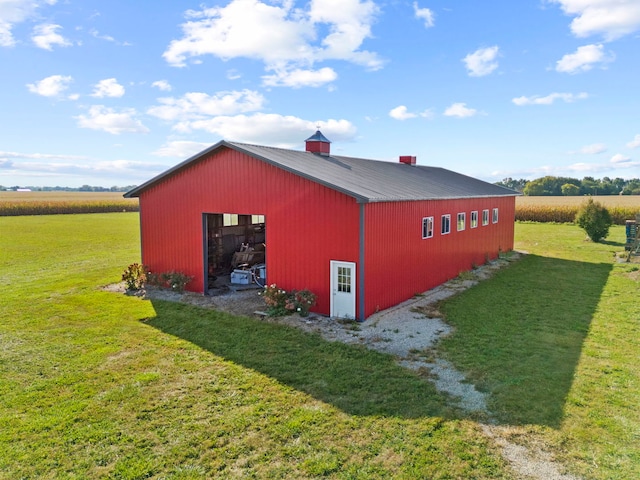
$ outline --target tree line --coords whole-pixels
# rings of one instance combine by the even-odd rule
[[[576,178],[566,177],[547,176],[533,180],[506,178],[494,184],[502,186],[518,191],[528,196],[569,196],[592,195],[640,195],[640,179],[636,178],[632,179],[613,178],[605,177],[601,179],[596,179],[593,177],[585,177],[581,180]]]

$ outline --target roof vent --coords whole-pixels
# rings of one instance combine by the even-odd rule
[[[305,140],[306,144],[306,151],[311,153],[318,154],[325,156],[330,156],[330,142],[318,129],[314,135]]]
[[[415,165],[416,163],[416,156],[400,156],[399,159],[400,163],[402,163],[410,165]]]

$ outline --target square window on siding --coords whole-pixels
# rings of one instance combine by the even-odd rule
[[[422,220],[422,238],[425,239],[433,237],[434,229],[434,217],[424,217]]]
[[[466,214],[464,213],[458,213],[457,216],[457,231],[461,231],[465,230],[466,226]]]
[[[493,208],[492,221],[494,224],[498,223],[498,208]]]
[[[224,213],[223,216],[223,226],[234,226],[238,225],[238,214],[234,214]]]
[[[264,222],[264,215],[251,215],[251,223],[254,224],[263,224]]]
[[[478,211],[473,211],[471,212],[470,223],[470,228],[476,228],[478,225]]]
[[[485,226],[489,224],[489,211],[488,209],[484,209],[482,213],[482,225]]]
[[[441,220],[441,234],[445,235],[450,233],[451,214],[446,214],[448,215],[442,215]]]

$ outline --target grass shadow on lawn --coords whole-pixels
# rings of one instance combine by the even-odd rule
[[[564,409],[588,332],[613,264],[582,262],[528,254],[521,260],[498,274],[492,279],[444,303],[442,309],[448,322],[456,328],[455,333],[441,341],[439,348],[459,369],[466,372],[473,383],[479,388],[490,393],[489,408],[500,423],[512,425],[536,424],[559,428],[563,419]]]
[[[220,357],[273,378],[282,383],[332,405],[349,414],[411,418],[430,417],[459,418],[454,409],[448,406],[447,398],[437,393],[433,385],[413,372],[396,365],[392,357],[357,346],[325,341],[319,335],[306,333],[295,328],[176,303],[152,300],[156,316],[145,321],[150,325],[168,334],[182,338]]]

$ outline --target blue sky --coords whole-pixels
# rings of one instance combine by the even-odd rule
[[[64,0],[0,0],[0,184],[7,186],[122,186],[140,183],[222,139],[299,149],[318,126],[331,141],[333,154],[397,161],[399,155],[416,155],[418,164],[444,167],[493,182],[506,177],[534,179],[546,175],[640,178],[640,0],[419,0],[415,1],[327,0],[124,1]]]

